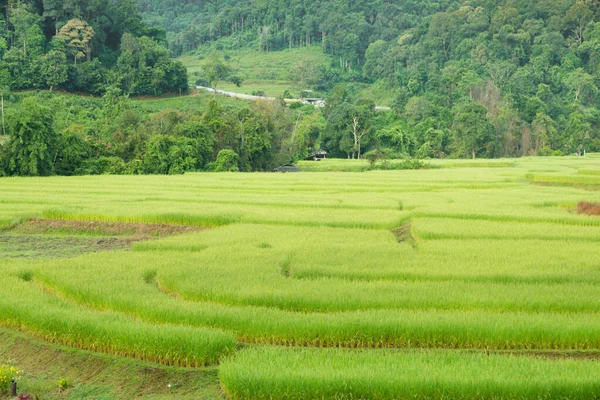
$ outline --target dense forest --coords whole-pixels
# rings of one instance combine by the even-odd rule
[[[476,156],[491,157],[571,153],[600,150],[599,74],[600,70],[600,2],[593,0],[442,0],[438,1],[420,0],[394,1],[378,0],[347,1],[331,0],[261,0],[195,1],[139,0],[139,8],[149,23],[166,29],[170,49],[174,55],[213,43],[215,48],[227,51],[249,47],[268,52],[292,47],[318,45],[335,59],[330,68],[305,68],[306,81],[318,86],[332,81],[331,76],[347,82],[382,83],[395,92],[395,106],[404,117],[377,134],[378,146],[394,148],[398,152],[423,156]],[[329,150],[340,152],[338,147]]]
[[[335,157],[362,158],[367,152],[371,158],[516,157],[528,155],[582,154],[600,149],[600,3],[592,0],[465,0],[349,1],[257,0],[189,1],[155,0],[122,0],[111,2],[84,0],[12,0],[0,2],[3,17],[0,38],[0,84],[3,96],[10,95],[0,138],[0,169],[4,175],[127,173],[177,173],[200,170],[269,170],[278,165],[303,158],[312,150],[323,149]],[[289,76],[301,86],[327,93],[327,106],[321,110],[283,103],[223,105],[219,98],[193,110],[147,110],[134,105],[128,95],[180,94],[188,89],[186,69],[171,57],[193,50],[204,55],[202,80],[216,84],[221,80],[236,80],[227,64],[227,55],[244,48],[264,53],[311,45],[328,55],[331,64],[316,66],[300,60]],[[374,103],[361,95],[369,84],[393,93],[394,101],[392,112],[377,112]],[[88,116],[75,122],[72,116],[78,110],[85,116],[85,101],[62,99],[51,91],[57,89],[103,96],[90,101]],[[26,96],[17,93],[24,89],[50,89]]]
[[[135,0],[104,1],[84,0],[1,0],[0,8],[0,86],[4,91],[37,88],[53,89],[58,88],[76,92],[103,94],[108,90],[117,91],[124,94],[151,95],[188,90],[187,73],[181,63],[172,60],[166,46],[164,29],[147,25],[136,8]]]

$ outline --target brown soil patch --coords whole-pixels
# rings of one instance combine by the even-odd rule
[[[577,208],[577,212],[581,214],[584,214],[592,216],[600,216],[600,203],[594,203],[582,201],[578,204]]]
[[[73,221],[33,219],[16,226],[6,233],[0,233],[0,257],[15,258],[60,258],[71,257],[86,253],[117,250],[129,250],[133,243],[152,239],[202,230],[201,228],[188,226],[161,224],[142,224],[87,221]]]
[[[201,228],[188,226],[163,224],[152,224],[130,223],[108,222],[86,221],[51,220],[43,219],[31,219],[26,222],[13,228],[11,232],[22,234],[46,234],[53,233],[83,235],[120,236],[128,236],[132,239],[137,240],[143,240],[147,238],[165,236],[185,233],[202,230]]]

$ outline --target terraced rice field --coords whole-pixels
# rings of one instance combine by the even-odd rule
[[[578,202],[600,202],[600,155],[583,158],[532,158],[496,161],[437,161],[441,169],[413,171],[377,171],[360,173],[306,172],[295,174],[188,174],[181,176],[17,178],[0,180],[0,324],[64,345],[171,365],[194,367],[217,365],[224,395],[235,399],[374,398],[600,398],[600,217],[577,214]],[[89,241],[116,234],[90,228],[90,221],[107,222],[189,225],[202,229],[132,241],[119,248],[44,252],[16,248],[25,236],[53,242],[66,237]],[[32,217],[69,222],[60,230],[60,222],[41,223],[42,231],[24,229],[22,223]]]

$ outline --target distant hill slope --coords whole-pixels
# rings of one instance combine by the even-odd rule
[[[600,2],[593,0],[414,0],[401,2],[381,0],[344,1],[262,0],[231,0],[217,3],[200,0],[192,4],[161,1],[138,0],[146,22],[166,27],[169,46],[174,55],[200,48],[220,51],[235,58],[238,53],[245,57],[254,51],[255,64],[267,70],[283,49],[301,49],[308,46],[329,56],[328,65],[311,69],[304,86],[330,94],[337,83],[352,83],[349,93],[375,100],[378,104],[394,106],[404,117],[404,121],[389,132],[395,142],[411,153],[418,144],[421,155],[436,157],[446,154],[469,155],[462,150],[470,148],[470,155],[495,157],[511,155],[577,153],[600,150]],[[279,81],[282,75],[277,71],[269,81]],[[269,94],[281,89],[271,86]]]

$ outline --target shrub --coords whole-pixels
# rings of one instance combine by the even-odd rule
[[[371,168],[374,168],[378,160],[383,159],[383,155],[379,150],[375,149],[368,152],[364,155],[364,157],[369,163]]]
[[[19,272],[18,275],[19,278],[26,282],[29,282],[33,280],[33,272],[28,270],[24,270]]]
[[[66,390],[73,387],[73,386],[68,379],[64,378],[62,378],[57,381],[57,387],[62,391]]]
[[[216,161],[208,165],[208,169],[215,172],[239,172],[238,162],[239,156],[235,151],[227,149],[219,151]]]

